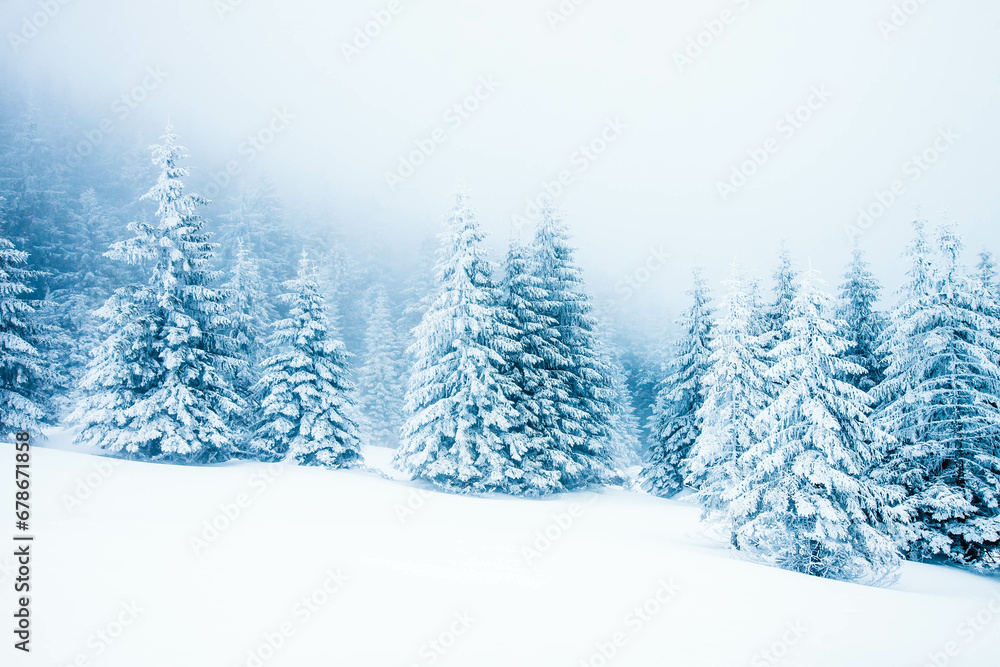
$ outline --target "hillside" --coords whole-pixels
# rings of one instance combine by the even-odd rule
[[[149,667],[188,665],[303,667],[341,665],[407,667],[413,665],[664,666],[923,666],[935,652],[940,664],[979,667],[995,664],[1000,651],[1000,612],[1000,582],[941,567],[907,564],[900,582],[888,591],[816,579],[735,560],[728,550],[699,532],[697,507],[619,490],[540,501],[443,495],[371,473],[246,464],[199,468],[116,462],[69,450],[58,434],[48,446],[32,452],[35,610],[33,653],[17,664]],[[370,449],[369,462],[384,467],[390,452]],[[13,452],[4,446],[0,459],[10,472]],[[983,624],[978,631],[962,620],[978,613]],[[9,555],[0,560],[7,580],[13,563]],[[206,532],[206,521],[222,529]]]

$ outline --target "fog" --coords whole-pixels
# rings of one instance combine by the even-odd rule
[[[82,142],[104,123],[108,134],[139,134],[153,141],[170,117],[197,167],[189,185],[211,196],[229,162],[243,173],[268,173],[288,200],[305,209],[331,211],[329,223],[381,239],[397,253],[410,253],[441,222],[457,184],[468,188],[497,249],[503,245],[527,203],[566,175],[557,201],[567,214],[594,292],[619,300],[628,313],[669,315],[679,306],[692,264],[704,263],[715,281],[734,259],[768,274],[780,239],[786,239],[802,264],[810,260],[834,284],[851,248],[845,226],[856,222],[859,208],[882,211],[861,234],[881,277],[892,288],[904,269],[898,257],[915,215],[959,221],[971,251],[986,245],[1000,251],[996,221],[1000,51],[1000,4],[984,0],[955,3],[852,0],[837,3],[648,1],[618,0],[471,3],[455,0],[291,1],[185,0],[134,2],[54,0],[1,3],[3,90],[53,95],[69,104]],[[636,273],[646,281],[627,296],[619,281]],[[664,251],[670,258],[647,275],[640,267]],[[732,171],[757,156],[744,180]],[[400,161],[420,162],[410,173]],[[724,197],[719,182],[734,186]]]

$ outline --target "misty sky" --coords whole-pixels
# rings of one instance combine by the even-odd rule
[[[198,191],[229,161],[267,172],[293,202],[337,210],[337,224],[363,226],[399,245],[415,244],[441,221],[457,184],[467,186],[496,247],[506,241],[513,217],[563,171],[570,175],[558,202],[565,209],[595,292],[615,294],[615,284],[663,247],[671,256],[627,305],[674,309],[692,263],[705,263],[716,280],[734,258],[769,273],[778,241],[785,237],[803,262],[810,258],[834,284],[850,249],[844,228],[898,180],[904,187],[863,238],[884,280],[894,286],[903,267],[898,259],[917,205],[932,222],[947,217],[959,220],[972,251],[987,243],[999,252],[997,155],[1000,148],[1000,2],[866,0],[814,3],[767,0],[565,1],[572,14],[559,16],[560,1],[356,0],[185,0],[128,2],[105,0],[12,1],[0,3],[2,86],[48,88],[71,100],[93,127],[110,118],[116,132],[158,133],[169,114],[198,168],[189,183]],[[413,173],[390,189],[385,173],[399,170],[399,160],[430,140],[436,148]],[[729,181],[733,168],[763,151],[767,161],[724,201],[717,183]],[[44,5],[59,6],[43,28],[24,40],[24,23]],[[374,17],[390,20],[367,44],[355,38]],[[268,126],[281,128],[259,152],[245,142]],[[899,29],[889,31],[895,4],[915,11]],[[144,85],[141,102],[122,106],[121,97]],[[698,36],[706,46],[678,58]],[[934,164],[907,162],[928,150]],[[602,154],[580,151],[592,141]]]

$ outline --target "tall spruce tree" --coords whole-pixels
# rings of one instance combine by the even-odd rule
[[[743,478],[740,460],[744,453],[759,441],[759,431],[755,420],[771,399],[764,325],[760,321],[756,282],[748,277],[734,263],[731,277],[726,283],[727,293],[722,303],[719,318],[714,325],[711,343],[710,368],[703,381],[704,401],[695,416],[702,428],[691,449],[691,458],[685,463],[689,472],[685,484],[699,490],[697,496],[704,508],[706,518],[717,520],[726,516],[728,502],[723,495]]]
[[[348,353],[328,322],[325,301],[319,289],[316,265],[303,254],[296,279],[283,283],[288,292],[280,297],[289,307],[288,317],[274,323],[268,346],[277,351],[263,362],[263,375],[257,386],[261,407],[250,451],[263,460],[287,459],[305,465],[341,468],[357,465],[362,461],[358,428],[351,416],[353,412],[353,389],[347,368]]]
[[[769,350],[775,347],[787,336],[784,326],[791,316],[793,302],[796,296],[796,287],[801,273],[794,267],[794,262],[791,252],[784,241],[779,248],[778,257],[778,264],[773,275],[773,299],[766,309],[765,325],[768,333],[767,342]]]
[[[881,461],[890,440],[870,419],[873,399],[847,380],[864,374],[867,370],[844,357],[850,346],[843,323],[833,318],[834,299],[822,291],[816,272],[810,270],[801,277],[782,341],[772,352],[777,360],[769,372],[781,388],[776,398],[758,415],[758,433],[763,435],[741,455],[740,466],[745,476],[723,493],[738,548],[768,563],[802,573],[829,578],[877,583],[889,580],[899,567],[897,547],[880,529],[893,516],[890,506],[902,497],[868,479],[869,472]]]
[[[359,398],[358,403],[365,420],[363,431],[369,443],[391,447],[398,446],[399,431],[402,425],[403,385],[404,367],[402,348],[396,330],[396,324],[385,288],[379,283],[372,288],[367,330],[364,341],[364,358],[358,374]]]
[[[45,361],[46,330],[38,324],[34,302],[27,298],[33,292],[28,283],[36,277],[35,272],[26,268],[29,254],[16,248],[10,240],[0,235],[0,436],[7,437],[24,430],[37,437],[41,436],[42,425],[50,420],[46,389],[54,379]],[[6,225],[0,217],[0,231]],[[0,216],[4,201],[0,198]]]
[[[591,299],[587,293],[580,269],[575,263],[567,227],[560,213],[552,207],[546,207],[535,234],[532,270],[540,280],[539,286],[547,295],[537,311],[555,325],[539,333],[554,347],[562,351],[555,364],[546,367],[558,387],[559,398],[555,405],[558,417],[552,430],[553,442],[547,453],[546,469],[559,471],[563,488],[574,489],[620,481],[619,469],[623,463],[614,444],[615,391],[611,373],[603,359]]]
[[[211,286],[219,276],[208,268],[215,252],[197,208],[207,202],[198,195],[184,193],[182,179],[190,174],[182,163],[186,156],[169,124],[160,144],[152,147],[153,163],[161,170],[157,183],[143,198],[157,203],[156,225],[137,221],[128,226],[135,236],[112,246],[108,257],[131,264],[148,264],[151,268],[148,284],[119,288],[100,311],[108,339],[96,350],[83,384],[87,393],[73,417],[83,425],[77,441],[102,447],[112,453],[126,457],[189,463],[209,463],[230,458],[236,442],[228,417],[243,410],[243,403],[225,377],[238,362],[232,357],[230,339],[224,334],[228,321],[224,314],[224,292]]]
[[[907,286],[884,345],[889,362],[885,381],[875,391],[883,406],[878,414],[880,421],[901,443],[889,457],[888,470],[910,494],[903,506],[912,520],[907,540],[908,554],[915,558],[945,557],[958,564],[988,570],[1000,569],[1000,408],[1000,342],[997,338],[998,316],[989,303],[978,297],[961,264],[962,243],[950,224],[939,228],[937,264],[932,264],[921,226],[908,252],[913,262]]]
[[[865,373],[851,376],[849,380],[862,390],[869,391],[882,381],[882,364],[877,352],[880,339],[885,329],[885,319],[877,308],[881,287],[859,245],[854,245],[852,260],[844,276],[840,289],[840,302],[837,316],[847,324],[847,334],[850,345],[845,358],[865,369]]]
[[[691,304],[678,321],[682,336],[675,344],[668,374],[658,391],[650,420],[650,429],[653,439],[648,459],[641,474],[642,488],[656,496],[671,497],[681,491],[688,472],[685,463],[701,430],[699,412],[704,402],[704,382],[711,365],[712,316],[714,311],[711,304],[709,290],[701,268],[694,270],[694,285],[688,292]]]
[[[492,276],[494,268],[486,258],[481,228],[464,192],[459,192],[449,216],[437,265],[437,295],[416,329],[412,353],[415,359],[406,396],[407,419],[402,430],[402,441],[394,459],[396,467],[418,479],[458,492],[518,492],[523,474],[518,461],[524,452],[524,445],[512,446],[511,431],[519,416],[510,398],[515,390],[511,376],[506,372],[505,360],[513,354],[515,333],[501,304],[499,290]]]

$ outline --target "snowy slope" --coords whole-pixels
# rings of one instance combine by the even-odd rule
[[[699,532],[697,507],[619,491],[538,501],[441,495],[369,473],[244,464],[202,469],[119,462],[68,451],[57,435],[51,447],[34,449],[34,653],[5,664],[147,667],[188,665],[320,667],[344,666],[672,666],[923,666],[935,652],[941,665],[996,666],[1000,648],[1000,613],[1000,583],[947,568],[909,564],[899,584],[889,591],[821,580],[741,562]],[[11,558],[2,555],[4,600],[9,601]],[[371,464],[386,465],[389,451],[371,450]],[[0,452],[3,470],[11,470],[12,450],[5,445]],[[4,498],[13,493],[12,475],[4,474]],[[202,532],[214,519],[223,529],[214,536]],[[980,613],[978,631],[962,620]],[[539,530],[554,536],[549,546],[539,539]],[[82,498],[78,506],[66,507],[74,494]],[[197,554],[190,540],[205,538]],[[0,655],[14,654],[9,641]]]

